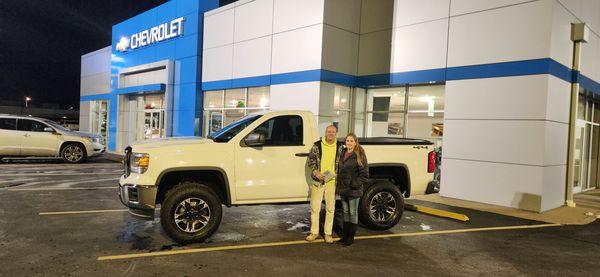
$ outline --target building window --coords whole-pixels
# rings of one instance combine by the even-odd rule
[[[426,139],[433,141],[439,144],[443,136],[444,110],[444,86],[413,86],[409,87],[408,100],[408,107],[406,132],[406,137]]]
[[[351,89],[350,87],[329,83],[322,83],[319,102],[319,113],[318,124],[320,134],[324,134],[327,126],[332,125],[336,126],[338,130],[338,137],[343,137],[348,134],[350,129],[349,127],[351,108]]]
[[[406,91],[405,87],[395,87],[391,88],[372,89],[367,92],[366,121],[367,121],[365,133],[366,137],[392,136],[393,137],[405,137],[405,124],[406,102]]]
[[[219,130],[228,124],[247,115],[260,111],[269,109],[270,105],[270,87],[253,87],[251,88],[239,88],[226,90],[208,91],[204,91],[204,135],[209,135]]]
[[[595,123],[600,124],[600,102],[598,102],[594,101],[592,105],[593,105],[593,109],[592,113],[593,115],[590,120],[594,122]]]
[[[369,89],[366,94],[358,89],[355,95],[354,131],[365,137],[379,137],[377,136],[428,139],[441,146],[443,131],[444,107],[444,85],[417,85],[413,86],[391,87],[385,88]],[[365,104],[366,110],[360,107]]]
[[[106,146],[108,133],[107,130],[108,124],[109,104],[109,100],[100,100],[96,101],[90,101],[90,131],[91,133],[99,135],[101,143]]]
[[[600,172],[600,164],[598,160],[600,148],[600,119],[599,104],[594,98],[594,93],[583,88],[580,88],[577,110],[577,118],[574,141],[574,175],[573,192],[577,193],[593,189],[598,187]]]

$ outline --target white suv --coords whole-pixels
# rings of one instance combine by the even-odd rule
[[[76,163],[83,162],[87,158],[104,152],[104,146],[100,144],[100,140],[98,136],[93,134],[72,131],[50,120],[40,118],[0,114],[0,160],[4,157],[59,157],[68,163]]]

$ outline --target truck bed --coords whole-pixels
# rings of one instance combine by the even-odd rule
[[[433,145],[433,142],[427,140],[419,139],[404,138],[386,137],[371,137],[367,138],[359,138],[358,140],[361,145]]]

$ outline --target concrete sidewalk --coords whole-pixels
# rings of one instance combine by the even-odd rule
[[[411,199],[419,200],[447,205],[452,206],[482,211],[504,215],[526,219],[551,223],[555,223],[567,225],[583,225],[591,223],[600,217],[600,193],[597,189],[595,194],[586,195],[586,205],[571,207],[564,206],[546,212],[540,213],[533,212],[512,208],[457,199],[443,197],[438,194],[422,195],[411,197]],[[579,195],[575,198],[576,204],[579,198],[583,196]],[[590,202],[598,205],[591,205]]]

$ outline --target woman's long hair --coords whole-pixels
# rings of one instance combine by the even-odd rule
[[[361,166],[365,166],[366,155],[364,149],[359,143],[357,136],[353,133],[349,133],[346,137],[346,140],[348,137],[352,137],[355,141],[354,153],[355,152],[357,156],[357,158],[358,164]]]

